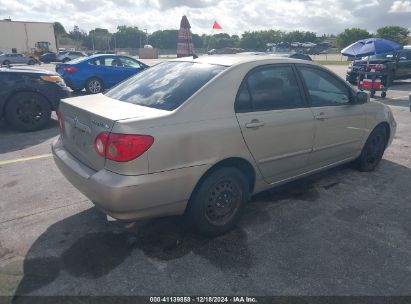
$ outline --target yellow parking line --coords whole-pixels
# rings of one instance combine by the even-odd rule
[[[39,159],[52,157],[52,154],[50,153],[47,154],[37,155],[29,157],[13,159],[10,160],[0,161],[0,165],[5,165],[19,162],[23,162],[33,160]]]

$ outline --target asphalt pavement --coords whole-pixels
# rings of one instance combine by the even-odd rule
[[[50,154],[50,144],[59,136],[55,119],[45,130],[29,133],[21,133],[9,129],[4,124],[0,126],[0,295],[236,295],[411,295],[411,115],[408,104],[408,95],[411,90],[411,81],[400,81],[393,86],[386,99],[378,99],[391,106],[398,125],[398,130],[392,145],[388,148],[378,169],[371,173],[360,173],[348,165],[329,170],[257,195],[247,207],[239,227],[226,235],[212,239],[196,236],[182,226],[180,217],[175,217],[142,221],[128,227],[107,221],[105,216],[93,207],[92,203],[69,184],[55,166]],[[329,66],[343,76],[346,66]],[[42,68],[54,68],[44,64]]]

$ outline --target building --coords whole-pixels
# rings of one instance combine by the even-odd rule
[[[35,50],[39,48],[43,49],[47,46],[50,51],[56,52],[56,39],[54,33],[53,23],[39,22],[11,21],[9,18],[4,20],[0,20],[0,51],[5,52],[10,52],[14,49],[19,53],[34,53]]]

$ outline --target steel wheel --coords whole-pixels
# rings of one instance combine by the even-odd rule
[[[226,178],[218,182],[211,187],[208,192],[208,196],[205,198],[207,206],[206,209],[206,216],[210,222],[216,225],[223,225],[230,221],[233,216],[241,205],[241,190],[238,184],[231,178]]]
[[[206,175],[199,183],[196,187],[188,204],[185,214],[186,222],[198,232],[204,235],[210,236],[214,236],[222,234],[234,228],[240,217],[242,209],[249,198],[250,194],[250,184],[243,172],[236,168],[232,167],[223,167],[214,170]]]

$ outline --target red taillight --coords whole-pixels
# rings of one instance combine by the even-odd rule
[[[63,134],[63,124],[61,112],[56,112],[58,120],[58,126],[61,134],[62,132]]]
[[[77,71],[77,67],[75,66],[66,66],[63,68],[65,72],[75,72]]]
[[[126,162],[136,158],[141,155],[150,148],[154,141],[154,139],[152,136],[144,135],[137,135],[123,134],[103,132],[99,134],[96,138],[94,147],[97,153],[102,156],[107,158],[107,159],[119,162]]]

